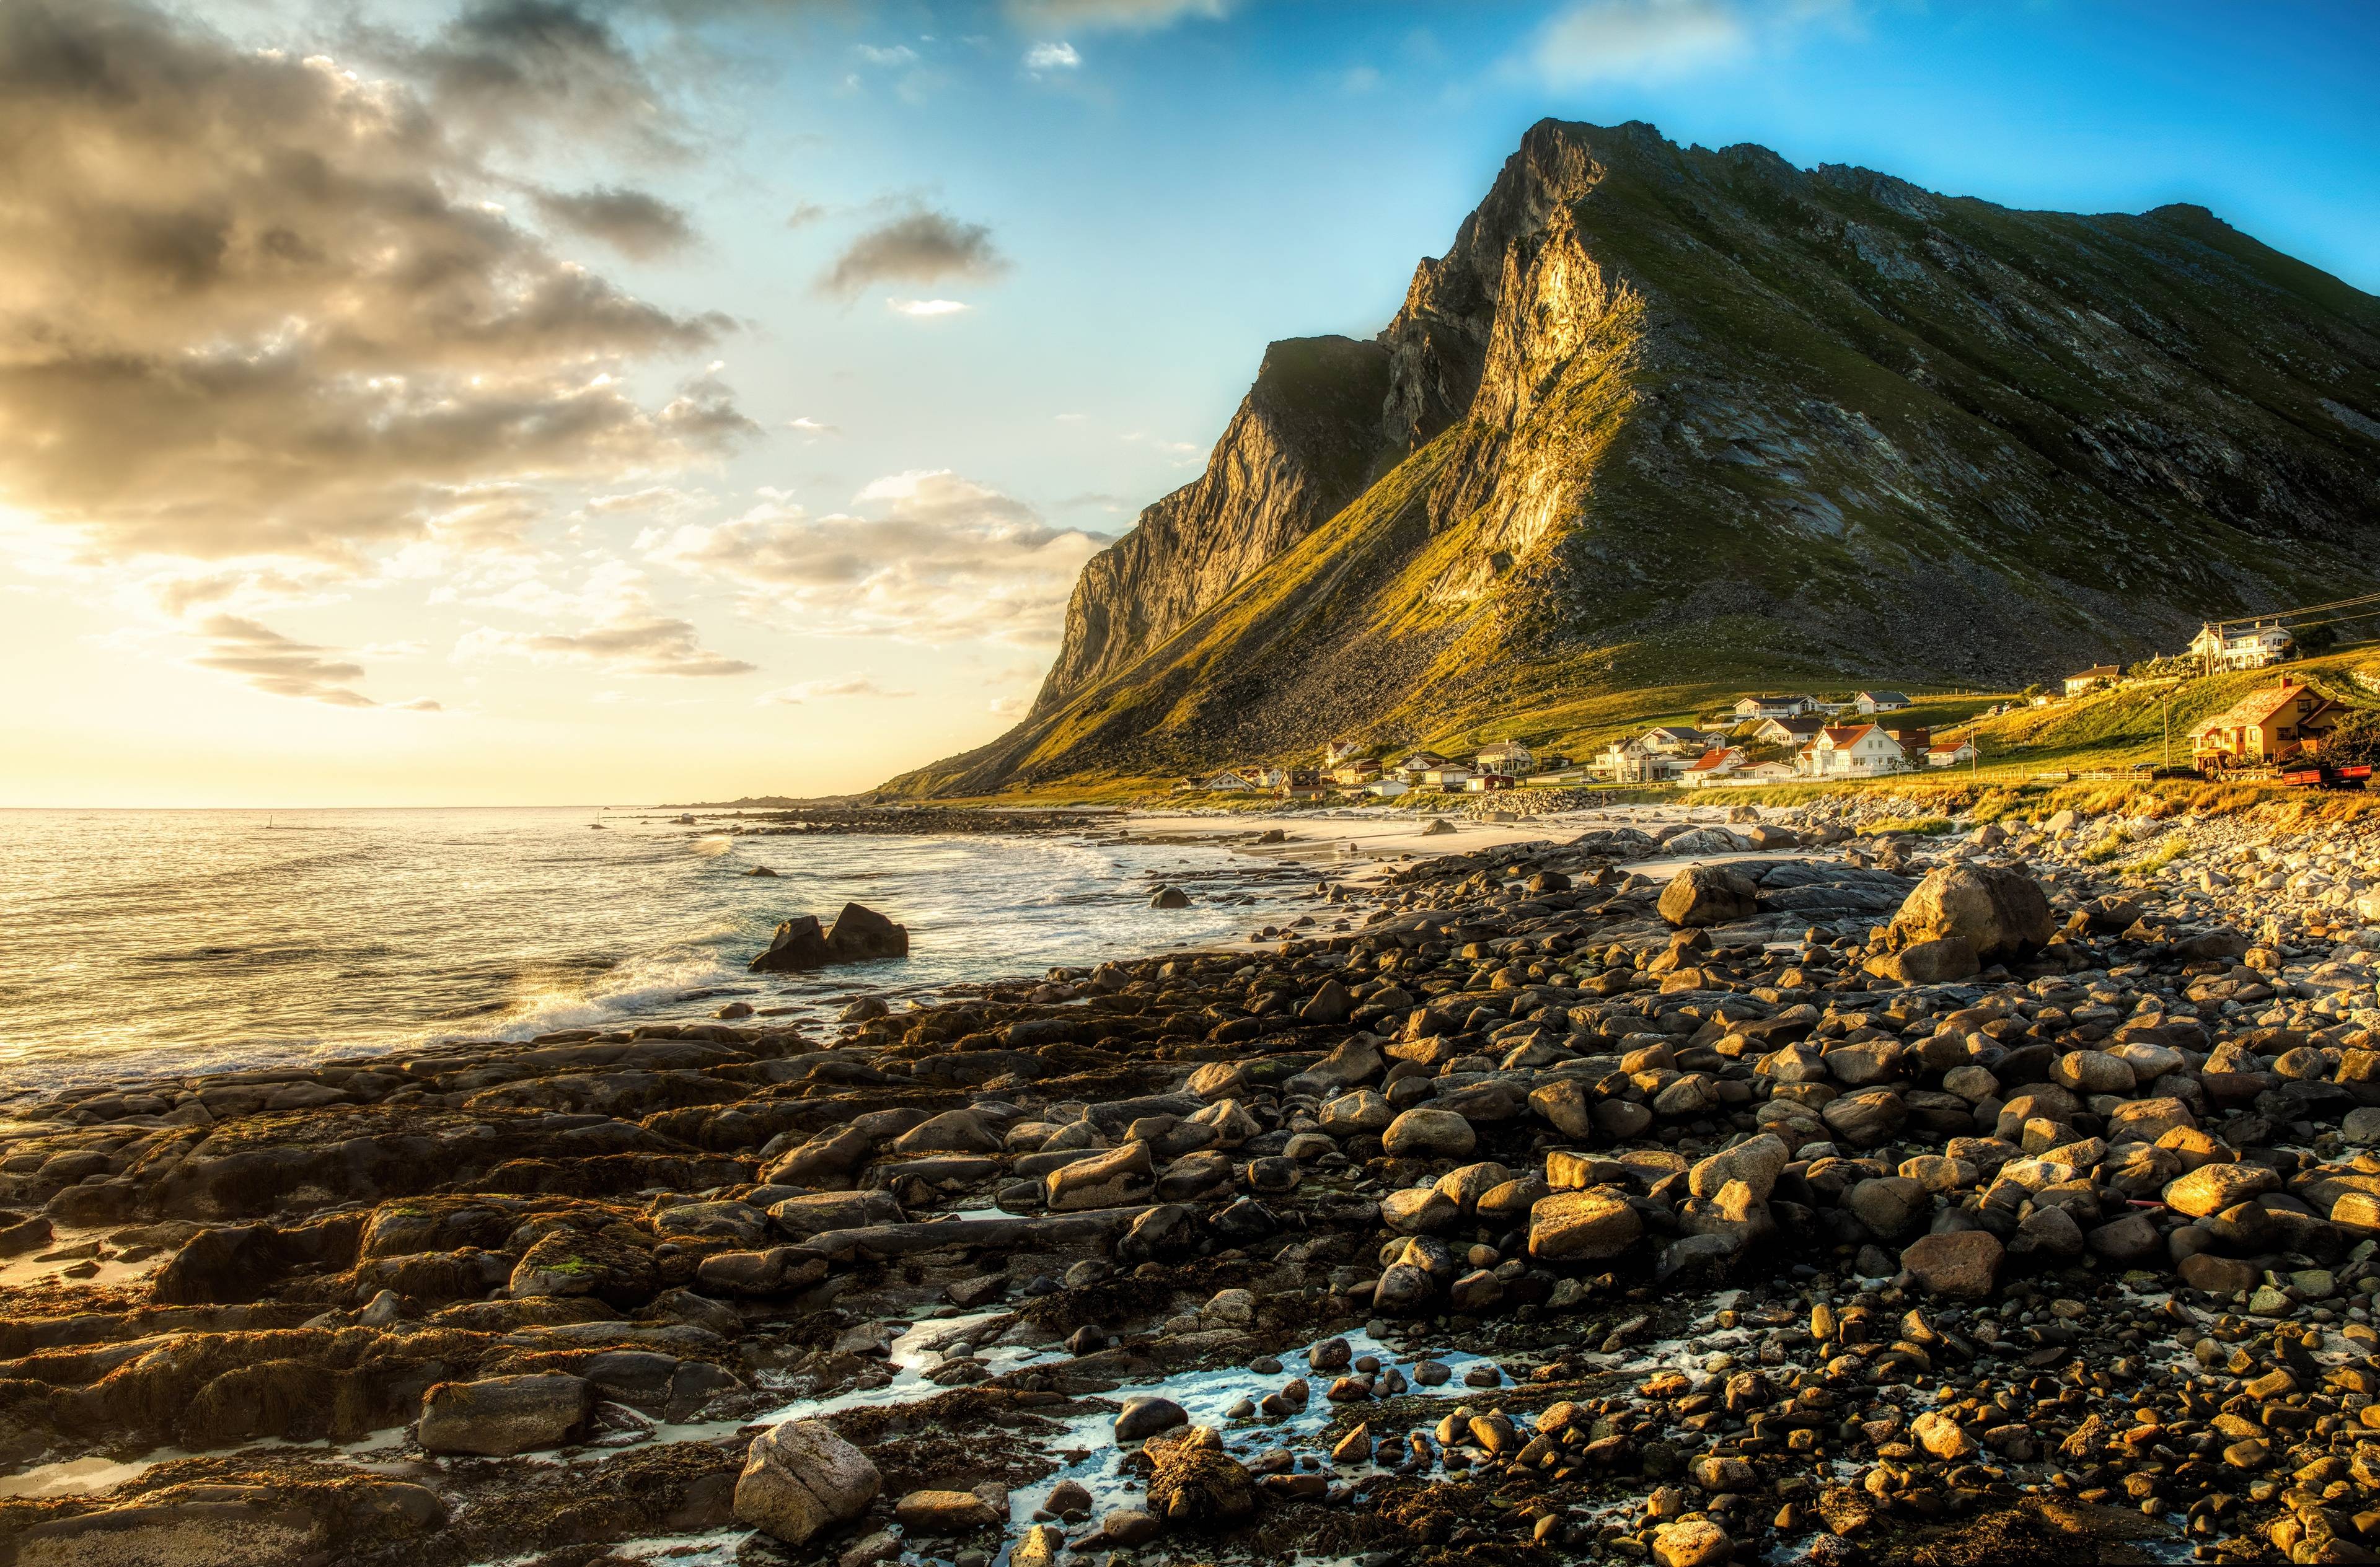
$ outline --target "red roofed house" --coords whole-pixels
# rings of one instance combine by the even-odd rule
[[[1710,785],[1743,765],[1745,761],[1744,753],[1737,748],[1709,749],[1685,769],[1679,781],[1682,786],[1692,788]]]
[[[2346,714],[2334,702],[2302,684],[2285,680],[2273,686],[2259,689],[2192,730],[2193,764],[2201,769],[2286,761],[2318,748],[2320,739]]]
[[[1879,776],[1909,769],[1908,754],[1900,743],[1876,724],[1828,727],[1802,752],[1803,768],[1809,776],[1825,778]]]

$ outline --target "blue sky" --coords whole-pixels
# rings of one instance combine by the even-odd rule
[[[109,395],[83,413],[0,402],[0,428],[43,436],[0,449],[0,647],[29,745],[0,767],[0,803],[332,803],[675,799],[851,789],[992,737],[1023,707],[1050,656],[1073,572],[1148,502],[1195,476],[1271,338],[1378,330],[1535,119],[1647,120],[1683,143],[1763,142],[1796,163],[1854,163],[2008,205],[2114,211],[2187,200],[2367,290],[2380,286],[2380,8],[2338,5],[1900,4],[1888,0],[1521,0],[1458,6],[1245,0],[1026,0],[978,5],[764,0],[408,0],[342,9],[270,0],[164,6],[26,0],[0,28],[0,68],[40,80],[44,36],[84,33],[135,85],[113,98],[23,102],[64,155],[0,166],[30,220],[0,241],[24,314],[0,323],[30,353],[32,315],[168,367],[273,364],[281,379],[195,401]],[[353,216],[221,171],[324,149],[356,192]],[[465,284],[433,298],[394,283],[387,259],[461,248]],[[196,214],[231,237],[161,286],[155,234],[182,234]],[[383,175],[411,183],[433,219],[374,204]],[[294,231],[315,261],[292,272],[259,237]]]

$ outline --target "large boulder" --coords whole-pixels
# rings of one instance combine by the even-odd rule
[[[591,1384],[581,1377],[549,1373],[491,1378],[475,1381],[437,1383],[426,1391],[416,1435],[421,1446],[431,1452],[502,1456],[562,1446],[577,1433],[591,1410],[594,1395]]]
[[[1644,1235],[1644,1220],[1617,1187],[1597,1187],[1576,1191],[1561,1192],[1542,1199],[1531,1209],[1528,1246],[1531,1256],[1541,1260],[1568,1261],[1601,1260],[1621,1256]]]
[[[820,1420],[795,1420],[777,1425],[751,1442],[734,1496],[734,1519],[787,1544],[799,1545],[835,1524],[857,1517],[874,1500],[882,1486],[880,1473],[867,1455]]]
[[[1891,922],[1896,940],[1905,947],[1923,942],[1964,938],[1980,962],[1989,964],[2021,958],[2046,946],[2056,931],[2047,898],[2032,876],[2015,869],[1959,863],[1931,871],[1908,896]]]
[[[905,958],[908,955],[908,932],[884,916],[855,902],[845,904],[831,928],[822,929],[817,916],[802,915],[779,924],[769,948],[750,961],[750,970],[764,972],[800,972],[837,964]]]
[[[1695,928],[1721,925],[1750,918],[1757,911],[1758,887],[1746,874],[1729,866],[1696,864],[1680,869],[1659,898],[1658,912],[1672,927]]]

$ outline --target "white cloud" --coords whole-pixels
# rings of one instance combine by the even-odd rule
[[[840,427],[806,416],[786,421],[786,428],[800,432],[812,439],[840,434]]]
[[[893,68],[916,64],[919,57],[915,50],[905,44],[883,47],[860,44],[854,51],[866,62],[881,67]]]
[[[606,561],[592,572],[577,595],[566,595],[540,582],[522,583],[496,597],[474,601],[481,606],[544,619],[579,618],[591,622],[578,631],[526,633],[482,625],[470,629],[457,641],[452,657],[457,663],[516,656],[541,665],[582,664],[615,673],[686,677],[725,677],[753,672],[758,666],[706,648],[691,621],[661,613],[652,603],[642,574],[623,562]]]
[[[1052,416],[1055,422],[1071,424],[1084,422],[1088,416],[1078,412],[1065,412]]]
[[[1056,640],[1073,584],[1084,561],[1108,540],[1099,534],[1052,525],[1024,502],[947,471],[905,473],[874,481],[854,497],[856,513],[815,517],[783,500],[768,502],[726,524],[682,526],[649,552],[649,558],[693,575],[737,584],[748,614],[788,619],[813,634],[891,634],[937,645],[985,639],[1042,645]]]
[[[1358,65],[1344,70],[1338,78],[1341,91],[1353,95],[1365,94],[1378,90],[1382,84],[1382,76],[1378,69],[1368,65]]]
[[[912,690],[884,688],[869,677],[855,675],[837,679],[801,682],[767,693],[756,699],[756,705],[796,705],[821,699],[856,698],[900,699],[912,697],[917,693]]]
[[[1228,14],[1231,0],[1008,0],[1006,9],[1013,22],[1023,28],[1043,32],[1105,30],[1152,32],[1187,18],[1219,20]]]
[[[1063,41],[1038,42],[1026,51],[1022,63],[1026,70],[1038,73],[1062,69],[1070,70],[1080,68],[1081,56],[1071,43]]]
[[[1005,696],[994,699],[987,704],[987,711],[997,716],[1014,717],[1023,716],[1031,706],[1030,698],[1022,696]]]
[[[888,297],[887,306],[896,313],[914,318],[937,318],[967,311],[971,307],[964,302],[945,299],[922,299]]]
[[[1848,0],[1785,0],[1755,7],[1740,0],[1575,0],[1540,27],[1530,45],[1528,64],[1536,75],[1558,85],[1666,79],[1742,59],[1796,28],[1843,14]]]

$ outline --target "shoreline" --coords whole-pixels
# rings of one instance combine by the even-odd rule
[[[2356,1448],[2370,1394],[2329,1368],[2373,1365],[2380,1127],[2372,938],[2354,887],[2380,867],[2372,834],[2260,840],[2220,820],[2063,822],[1849,838],[1861,805],[1760,813],[1759,829],[1830,845],[1726,843],[1756,824],[1681,823],[1684,848],[1543,819],[1418,840],[1332,821],[1135,818],[1130,833],[1283,837],[1246,851],[1305,867],[1357,841],[1365,874],[1332,877],[1348,927],[1001,981],[906,1013],[858,1002],[832,1031],[665,1022],[202,1079],[184,1102],[84,1088],[0,1122],[0,1380],[23,1388],[0,1430],[0,1535],[48,1548],[165,1525],[267,1559],[449,1567],[513,1557],[564,1567],[599,1498],[601,1543],[721,1537],[722,1563],[827,1561],[883,1527],[973,1549],[1136,1547],[1148,1561],[1212,1547],[1164,1522],[1182,1486],[1244,1550],[1344,1556],[1401,1540],[1427,1560],[1551,1539],[1580,1561],[1704,1537],[1881,1561],[1963,1540],[2121,1552],[2142,1535],[2252,1552],[2333,1517],[2276,1479]],[[2013,969],[1900,983],[1920,953],[1874,944],[1925,874],[2039,876],[2058,929]],[[797,1548],[747,1470],[756,1435],[783,1422],[829,1431],[877,1476],[880,1493]],[[1222,1440],[1148,1443],[1108,1429],[1129,1397],[1170,1398]],[[2101,1417],[2119,1396],[2163,1422],[2137,1445]],[[2178,836],[2188,847],[2128,882],[2108,841],[2144,860]]]

